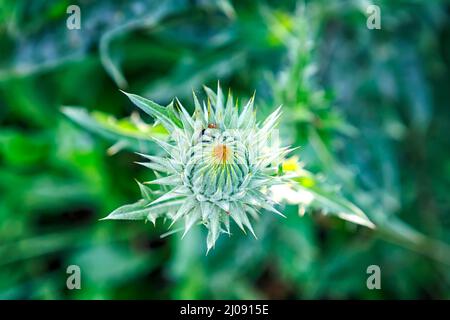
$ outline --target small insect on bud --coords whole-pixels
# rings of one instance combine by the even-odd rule
[[[213,129],[217,129],[217,125],[214,123],[209,123],[208,126],[208,128]]]

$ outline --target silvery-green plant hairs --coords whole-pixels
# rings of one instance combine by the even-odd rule
[[[180,220],[184,220],[183,237],[194,226],[200,224],[207,228],[207,250],[212,249],[221,233],[230,234],[230,223],[235,222],[244,232],[249,231],[256,237],[251,221],[264,212],[269,212],[284,216],[276,207],[276,191],[289,192],[290,177],[284,174],[280,167],[285,157],[294,149],[280,146],[276,127],[281,113],[280,106],[262,121],[257,121],[253,95],[242,107],[234,99],[229,91],[226,99],[219,84],[216,92],[206,87],[207,101],[200,102],[193,92],[194,112],[191,116],[176,98],[168,107],[161,106],[149,100],[134,94],[125,93],[135,105],[151,116],[170,133],[166,140],[152,138],[166,153],[162,156],[141,154],[143,161],[138,163],[154,171],[157,179],[139,185],[143,199],[134,204],[120,207],[103,219],[143,219],[155,222],[157,218],[162,217],[171,221],[170,227]],[[361,219],[352,222],[373,226],[363,213]],[[160,185],[158,192],[150,189],[146,184]]]

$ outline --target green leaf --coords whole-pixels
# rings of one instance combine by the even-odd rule
[[[136,181],[139,187],[141,194],[142,198],[145,200],[149,200],[149,201],[153,199],[153,191],[149,188],[137,180]]]
[[[302,177],[293,179],[297,182],[296,187],[311,193],[314,197],[313,201],[327,209],[333,214],[342,219],[371,228],[375,228],[375,226],[361,209],[351,202],[347,200],[338,194],[323,189],[316,183],[311,183],[311,177],[308,175],[307,183],[303,183],[304,179]]]
[[[62,108],[62,113],[70,120],[78,125],[117,144],[110,149],[111,152],[114,147],[126,148],[135,151],[147,152],[154,149],[155,144],[151,137],[162,138],[167,137],[167,131],[160,125],[153,126],[143,123],[138,117],[121,119],[117,119],[110,115],[97,111],[90,113],[85,109],[78,107],[66,106]]]
[[[160,121],[166,129],[170,130],[176,127],[182,128],[183,126],[181,121],[176,113],[171,109],[160,105],[152,101],[139,96],[134,94],[130,94],[122,91],[133,103],[146,113],[151,116]]]
[[[150,201],[142,200],[142,199],[132,204],[123,205],[112,212],[106,217],[100,220],[141,220],[146,219],[149,212],[152,208],[146,207]]]
[[[160,203],[152,205],[150,200],[142,199],[134,203],[123,205],[112,212],[106,217],[99,220],[142,220],[146,219],[153,220],[162,214],[167,212],[172,209],[180,207],[185,201],[183,200],[178,200],[168,201],[164,203]]]

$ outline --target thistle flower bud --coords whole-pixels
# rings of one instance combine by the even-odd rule
[[[141,155],[150,161],[141,164],[156,171],[158,178],[148,183],[165,186],[169,190],[150,203],[146,209],[148,214],[147,219],[154,221],[156,217],[165,216],[175,223],[181,219],[185,221],[184,235],[195,225],[201,223],[208,229],[207,244],[208,251],[212,248],[221,233],[230,234],[230,218],[244,231],[248,229],[255,236],[249,216],[256,217],[262,209],[283,215],[274,208],[274,204],[267,195],[266,189],[281,181],[276,175],[278,162],[291,150],[270,143],[277,132],[275,128],[280,114],[280,108],[276,109],[265,121],[257,124],[253,97],[241,108],[234,102],[230,93],[225,101],[221,88],[218,84],[217,93],[205,87],[209,99],[201,105],[194,93],[195,113],[191,116],[177,99],[176,104],[178,111],[173,105],[164,108],[139,96],[128,94],[129,98],[138,106],[155,117],[171,133],[168,142],[155,140],[165,150],[166,155],[161,157]]]

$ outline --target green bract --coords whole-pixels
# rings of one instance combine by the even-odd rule
[[[276,174],[278,162],[291,150],[277,146],[277,132],[274,128],[280,115],[280,108],[276,109],[263,123],[257,123],[253,97],[241,108],[234,102],[230,93],[226,100],[219,85],[216,93],[205,87],[208,98],[207,102],[200,103],[194,93],[195,112],[191,117],[178,100],[165,108],[151,101],[132,94],[127,94],[133,103],[152,116],[164,126],[171,135],[167,141],[155,140],[165,150],[166,155],[162,157],[140,154],[149,161],[139,163],[157,172],[158,179],[148,183],[168,187],[167,191],[140,210],[135,210],[134,214],[118,216],[116,211],[106,218],[134,219],[143,218],[143,212],[147,219],[152,221],[161,216],[169,218],[174,223],[183,218],[185,222],[184,235],[199,222],[208,228],[207,245],[208,250],[212,248],[221,233],[230,233],[230,217],[245,233],[245,227],[255,236],[249,217],[257,217],[261,208],[282,215],[274,206],[268,195],[267,188],[282,181]]]

